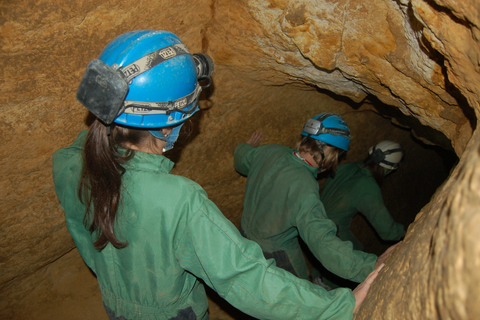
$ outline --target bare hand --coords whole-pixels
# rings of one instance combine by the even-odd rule
[[[376,268],[380,265],[385,263],[385,262],[394,250],[402,241],[401,241],[393,245],[386,250],[377,260],[376,265],[375,263],[375,268]]]
[[[382,264],[378,267],[368,275],[366,279],[353,290],[353,293],[355,297],[356,302],[355,304],[354,313],[356,313],[366,297],[371,285],[378,275],[380,270],[384,267],[384,264]]]
[[[254,132],[250,138],[247,142],[249,144],[254,147],[258,146],[262,138],[263,133],[259,132]]]

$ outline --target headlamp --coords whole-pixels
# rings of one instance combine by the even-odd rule
[[[182,44],[174,44],[152,52],[125,66],[116,69],[97,59],[91,60],[87,67],[76,95],[77,99],[105,124],[110,125],[128,106],[128,113],[141,114],[168,114],[176,111],[190,114],[195,109],[195,105],[189,110],[183,110],[184,107],[189,105],[196,101],[202,89],[211,85],[211,78],[214,68],[213,60],[207,55],[203,53],[190,54],[187,48]],[[124,101],[129,89],[129,83],[136,77],[163,62],[181,55],[191,55],[195,63],[198,83],[196,89],[191,93],[174,101],[162,102],[148,102]]]
[[[313,136],[317,136],[321,134],[325,134],[338,135],[349,137],[350,135],[350,131],[348,130],[337,128],[332,128],[326,127],[322,124],[321,120],[324,120],[322,119],[309,119],[305,124],[303,130],[303,131],[309,135]]]
[[[306,133],[310,135],[319,135],[323,130],[323,126],[321,122],[315,119],[309,119],[305,124],[303,130]]]
[[[111,124],[123,110],[123,104],[129,88],[126,80],[123,74],[100,60],[97,59],[90,61],[83,76],[81,83],[77,91],[76,98],[91,112],[107,125]]]
[[[211,84],[211,76],[214,70],[214,64],[212,59],[207,54],[201,53],[196,53],[192,55],[195,62],[197,75],[197,78],[203,88],[209,87]]]

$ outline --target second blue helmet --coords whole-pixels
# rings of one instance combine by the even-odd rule
[[[308,120],[305,124],[301,135],[313,138],[322,142],[339,148],[345,151],[349,151],[349,145],[351,140],[349,128],[341,116],[333,113],[321,113]]]

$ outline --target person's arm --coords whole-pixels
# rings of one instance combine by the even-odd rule
[[[404,225],[395,221],[392,217],[385,205],[382,197],[381,190],[375,182],[363,183],[362,188],[363,192],[359,203],[357,207],[358,211],[363,214],[376,231],[381,238],[380,239],[394,241],[399,240],[405,235],[405,229]]]
[[[297,228],[301,237],[314,255],[322,264],[326,269],[343,278],[356,282],[362,282],[374,270],[377,259],[376,255],[354,250],[351,242],[342,240],[336,236],[336,226],[326,215],[325,210],[315,190],[311,192],[303,191],[302,199],[300,199],[296,219]]]
[[[378,275],[378,274],[385,265],[384,263],[379,264],[381,265],[376,266],[375,270],[370,273],[365,280],[365,281],[358,285],[353,291],[355,297],[356,303],[354,311],[354,313],[356,313],[365,299],[368,293],[370,287]]]
[[[237,172],[247,177],[249,172],[251,165],[256,153],[256,148],[259,144],[262,138],[262,133],[258,132],[254,132],[247,142],[239,144],[236,148],[234,154],[234,166]]]
[[[245,143],[249,144],[254,147],[257,147],[260,143],[262,139],[263,133],[259,132],[254,132],[247,142]]]
[[[224,299],[243,312],[260,319],[352,319],[355,303],[355,298],[351,290],[344,288],[328,291],[305,280],[300,279],[285,270],[276,267],[273,259],[265,260],[261,248],[254,242],[243,238],[233,224],[225,218],[215,205],[206,198],[202,206],[189,222],[187,228],[178,242],[176,250],[176,258],[184,269],[201,278]]]
[[[81,173],[83,160],[82,155],[83,146],[88,133],[87,129],[80,132],[74,143],[68,147],[57,150],[52,157],[52,171],[56,194],[65,213],[66,222],[68,230],[74,240],[77,247],[85,262],[92,271],[95,272],[94,256],[95,252],[89,249],[93,246],[93,239],[92,235],[88,230],[89,226],[84,224],[85,208],[78,198],[78,180]]]

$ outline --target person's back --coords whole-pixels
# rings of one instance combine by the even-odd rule
[[[86,132],[82,132],[72,146],[58,150],[53,157],[53,169],[56,192],[66,216],[67,226],[85,262],[97,276],[104,306],[110,319],[139,319],[146,316],[150,319],[208,319],[208,304],[204,288],[200,278],[223,298],[246,313],[259,318],[292,319],[313,319],[324,318],[350,319],[355,302],[349,289],[344,289],[328,292],[281,269],[275,267],[273,260],[265,260],[259,246],[255,242],[244,239],[232,223],[225,218],[199,185],[186,178],[169,174],[172,164],[165,156],[136,151],[135,155],[124,166],[122,202],[115,224],[115,231],[119,239],[128,243],[124,248],[116,248],[110,243],[100,250],[93,246],[98,234],[89,229],[89,221],[84,222],[85,208],[78,198],[78,182],[81,174],[82,152]],[[377,274],[372,274],[368,287]]]
[[[234,153],[235,169],[241,174],[247,176],[247,180],[241,224],[245,236],[258,242],[267,258],[275,258],[277,265],[304,279],[310,278],[306,262],[300,246],[300,237],[317,259],[329,270],[344,278],[360,283],[373,270],[377,259],[376,255],[352,250],[351,244],[336,237],[336,228],[332,221],[327,218],[323,205],[320,200],[319,187],[316,178],[319,170],[335,169],[339,154],[348,150],[350,139],[350,131],[341,117],[335,114],[322,113],[307,121],[296,149],[275,145],[257,146],[258,143],[242,143],[237,146]]]
[[[134,157],[125,165],[126,171],[123,177],[122,201],[116,223],[116,232],[119,238],[129,243],[125,248],[117,249],[111,243],[101,250],[95,250],[92,245],[96,237],[96,233],[91,233],[83,222],[85,208],[78,198],[78,188],[83,159],[81,154],[87,131],[83,131],[73,146],[58,150],[53,157],[53,169],[56,191],[66,215],[67,226],[79,251],[87,264],[96,274],[104,303],[128,319],[132,319],[142,314],[163,314],[166,319],[177,316],[178,310],[206,315],[205,291],[194,275],[185,271],[178,257],[188,232],[188,224],[196,220],[201,210],[205,210],[207,199],[203,189],[187,178],[169,174],[173,164],[167,157],[137,151]]]
[[[325,207],[327,215],[336,225],[338,229],[338,235],[342,240],[351,241],[357,250],[363,250],[363,246],[350,229],[353,217],[358,213],[362,213],[383,240],[395,241],[401,239],[406,231],[403,225],[394,221],[385,205],[379,184],[390,171],[396,169],[403,157],[403,151],[398,144],[390,141],[381,141],[377,146],[376,153],[371,147],[369,158],[364,162],[347,163],[340,165],[333,177],[327,177],[321,195],[321,199]]]
[[[369,170],[364,167],[361,161],[356,163],[348,163],[340,165],[336,171],[333,177],[327,177],[325,181],[321,195],[321,200],[325,208],[328,218],[332,220],[337,227],[337,234],[340,239],[347,241],[351,241],[355,250],[363,250],[363,247],[350,230],[350,227],[353,217],[358,213],[361,206],[370,206],[375,204],[371,201],[371,194],[379,191],[378,185]]]
[[[267,257],[273,258],[285,269],[302,278],[308,278],[306,266],[302,255],[299,249],[298,226],[301,212],[300,208],[304,206],[309,196],[314,197],[318,194],[318,185],[315,179],[318,169],[310,166],[294,155],[294,149],[281,145],[273,144],[258,147],[254,151],[255,155],[251,155],[252,162],[248,166],[237,163],[237,170],[244,172],[248,175],[243,214],[241,220],[242,230],[248,238],[260,244]],[[237,159],[241,157],[242,147],[237,148]],[[249,147],[245,144],[243,150]]]

